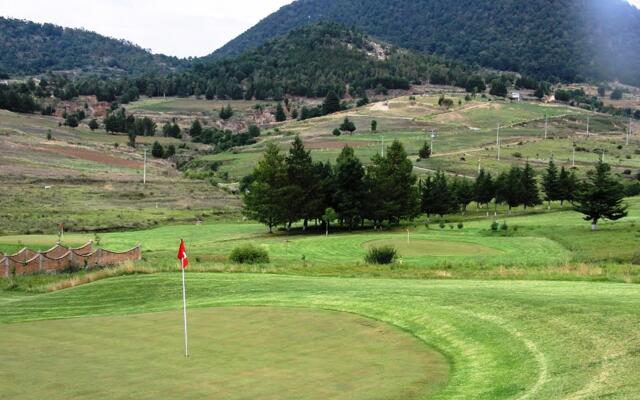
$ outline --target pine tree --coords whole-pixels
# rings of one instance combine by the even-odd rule
[[[285,204],[287,204],[287,216],[288,228],[293,223],[303,218],[305,230],[309,219],[313,217],[312,207],[309,206],[309,202],[313,199],[314,188],[316,183],[314,177],[313,162],[309,151],[306,150],[302,141],[299,136],[296,136],[290,149],[285,161],[287,169],[287,190]]]
[[[157,141],[155,141],[152,146],[152,150],[151,152],[153,157],[158,158],[164,158],[164,149],[162,145]]]
[[[270,141],[267,145],[264,157],[258,164],[252,173],[253,181],[244,195],[243,199],[245,207],[245,215],[268,226],[270,234],[274,227],[287,221],[285,211],[287,207],[285,195],[287,180],[287,170],[285,162],[285,157],[281,154],[277,145]]]
[[[522,172],[521,179],[522,196],[521,200],[521,204],[524,206],[525,210],[529,207],[533,207],[542,203],[540,197],[539,191],[537,183],[535,176],[535,172],[529,163],[527,162]]]
[[[475,193],[474,199],[478,204],[482,204],[487,205],[494,199],[496,192],[496,188],[493,180],[491,174],[487,172],[483,169],[481,169],[477,177],[474,189]]]
[[[451,187],[444,173],[439,170],[434,177],[429,176],[421,188],[422,199],[421,200],[421,206],[422,210],[429,217],[432,215],[440,215],[441,217],[452,211],[455,211],[455,199],[450,189]]]
[[[365,183],[365,171],[361,162],[355,155],[353,148],[345,146],[342,151],[337,160],[335,170],[335,193],[334,200],[337,212],[339,217],[350,229],[355,227],[362,218],[365,212],[364,207],[366,199],[367,191]]]
[[[552,201],[557,201],[561,200],[560,183],[558,174],[558,170],[553,160],[550,160],[549,164],[543,176],[542,180],[542,184],[545,194],[545,199],[548,203],[548,208],[550,209]]]
[[[377,130],[377,124],[378,126],[377,120],[372,120],[371,123],[371,130],[372,132],[376,132]]]
[[[431,149],[428,143],[425,141],[423,145],[419,151],[419,155],[420,159],[429,159],[431,155]]]
[[[277,107],[276,108],[276,112],[275,117],[277,122],[282,122],[286,121],[287,118],[281,103],[278,103]]]
[[[192,124],[189,133],[193,138],[197,138],[201,136],[203,130],[200,122],[197,118]]]
[[[222,107],[219,113],[219,117],[223,120],[226,121],[230,119],[234,114],[234,112],[230,104],[225,107]]]
[[[456,205],[464,215],[468,206],[474,199],[474,186],[468,179],[464,178],[460,180],[456,180],[452,186],[454,196],[456,200]]]
[[[96,119],[91,119],[91,121],[89,123],[89,128],[93,131],[97,129],[99,129],[99,125]]]
[[[594,170],[587,172],[587,179],[580,186],[576,198],[575,210],[585,215],[584,220],[592,222],[592,230],[596,230],[598,222],[602,219],[617,220],[627,216],[627,206],[623,204],[624,194],[624,186],[613,178],[610,166],[604,162],[599,162]]]
[[[522,200],[524,196],[524,189],[522,185],[523,182],[522,177],[522,170],[517,166],[513,166],[508,172],[504,173],[504,172],[499,175],[496,181],[496,203],[502,203],[507,204],[509,208],[509,212],[515,207],[517,207],[522,204]]]
[[[379,223],[386,219],[391,223],[397,223],[404,218],[412,218],[417,215],[419,208],[419,193],[415,186],[417,179],[413,172],[413,164],[409,159],[403,146],[399,141],[395,140],[384,157],[377,155],[373,157],[368,176],[371,187],[370,198],[377,203],[376,217]]]
[[[563,166],[560,171],[558,179],[558,199],[561,203],[561,206],[563,206],[565,201],[573,203],[576,197],[577,192],[578,188],[578,180],[576,176],[575,171],[568,172]]]
[[[327,95],[322,106],[322,110],[325,115],[334,113],[340,111],[340,99],[334,91],[330,91]]]
[[[339,129],[344,132],[345,131],[350,133],[348,134],[353,134],[356,130],[357,129],[355,125],[349,118],[345,118]]]

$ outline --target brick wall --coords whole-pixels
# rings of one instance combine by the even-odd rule
[[[49,273],[58,272],[74,267],[84,269],[121,264],[128,261],[138,261],[141,257],[141,250],[140,246],[124,252],[114,252],[102,249],[94,249],[92,241],[78,248],[69,248],[59,244],[44,252],[36,252],[26,248],[22,249],[17,254],[0,256],[0,272],[5,276],[9,276],[14,270],[17,275],[31,274],[45,272]]]

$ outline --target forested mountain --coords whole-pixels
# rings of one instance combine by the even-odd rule
[[[353,95],[362,95],[366,89],[408,89],[411,83],[429,81],[433,83],[465,85],[470,70],[457,63],[444,61],[440,58],[410,51],[381,43],[362,33],[351,30],[334,23],[320,23],[292,31],[284,36],[267,42],[255,49],[246,52],[240,56],[206,64],[198,64],[185,78],[194,83],[196,92],[207,93],[208,97],[253,98],[281,98],[285,94],[312,97],[321,97],[332,91],[340,95],[344,94],[348,85]]]
[[[375,0],[298,0],[274,13],[209,57],[213,59],[236,55],[298,27],[319,21],[334,21],[357,28],[371,35],[399,46],[498,69],[520,72],[542,79],[571,81],[616,79],[640,86],[640,11],[623,0]]]
[[[136,74],[146,72],[167,72],[186,63],[186,61],[162,55],[155,55],[144,49],[129,42],[106,37],[93,32],[77,29],[65,28],[51,24],[41,24],[27,21],[0,17],[0,72],[6,74],[15,74],[26,75],[54,71],[81,69],[94,72],[101,72],[102,70],[117,71]]]
[[[443,61],[440,57],[413,52],[379,42],[364,34],[333,23],[319,23],[312,26],[296,29],[285,35],[270,41],[237,57],[205,63],[196,62],[192,67],[164,74],[152,72],[114,77],[107,74],[90,73],[75,77],[64,74],[43,74],[38,85],[32,80],[23,83],[0,86],[0,108],[23,112],[36,111],[39,107],[40,100],[52,97],[68,100],[81,95],[96,95],[99,101],[126,103],[138,99],[140,95],[154,96],[203,96],[209,99],[234,99],[282,100],[286,96],[324,97],[332,92],[342,98],[348,90],[352,96],[365,97],[367,88],[383,93],[390,89],[409,89],[412,83],[430,82],[436,84],[448,84],[466,87],[470,81],[475,89],[484,90],[486,80],[508,78],[499,74],[476,75],[473,70],[459,63]]]

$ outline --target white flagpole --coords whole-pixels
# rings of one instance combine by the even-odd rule
[[[182,261],[181,260],[180,265],[182,272],[182,286],[183,304],[183,308],[184,330],[185,352],[185,357],[189,357],[188,344],[187,318],[186,309],[186,298],[185,275],[185,269],[182,265]]]

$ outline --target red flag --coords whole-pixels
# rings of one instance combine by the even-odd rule
[[[186,269],[189,263],[186,251],[184,240],[181,240],[177,256],[181,263],[181,268]]]

